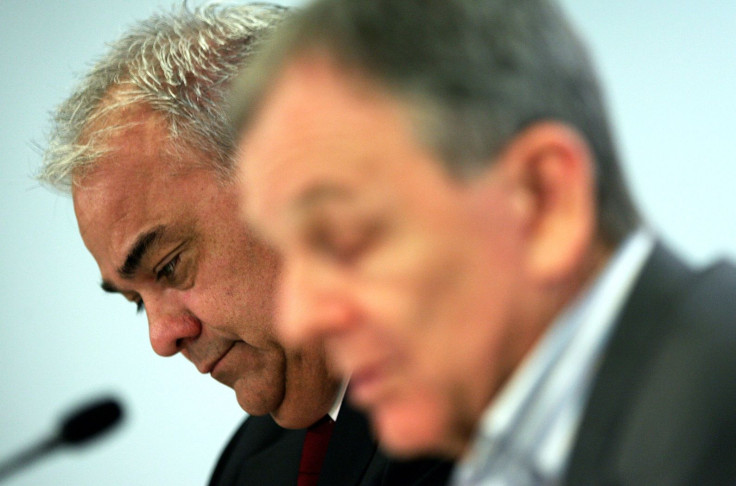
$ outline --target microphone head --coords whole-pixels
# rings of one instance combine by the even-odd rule
[[[61,425],[59,436],[61,443],[73,445],[82,443],[109,429],[120,421],[122,417],[122,410],[120,405],[117,400],[109,398],[91,403],[77,410],[64,419]]]

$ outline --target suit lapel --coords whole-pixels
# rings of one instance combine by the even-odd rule
[[[243,471],[247,474],[247,478],[243,478],[237,485],[267,485],[292,486],[296,484],[299,464],[306,430],[290,430],[282,429],[273,423],[279,430],[278,434],[280,438],[274,441],[252,455]]]
[[[353,408],[345,401],[342,405],[328,448],[319,481],[319,486],[342,485],[348,486],[368,484],[380,484],[380,479],[375,477],[380,476],[387,461],[383,455],[377,454],[377,446],[373,439],[367,419]]]
[[[409,461],[397,461],[391,460],[379,450],[373,437],[370,426],[366,417],[354,409],[345,401],[342,406],[328,449],[318,486],[431,486],[446,485],[454,463],[449,461],[429,458]]]
[[[295,486],[298,468],[305,430],[287,430],[278,426],[269,415],[261,417],[250,417],[234,436],[224,453],[210,483],[211,486]]]
[[[662,341],[670,321],[669,313],[684,291],[692,272],[662,246],[657,244],[617,321],[616,326],[597,375],[580,426],[578,436],[571,455],[566,483],[570,485],[612,484],[614,475],[612,453],[621,439],[622,427],[619,426],[630,410],[642,375],[641,370],[645,369]],[[591,478],[600,478],[600,482],[596,481],[591,482]]]

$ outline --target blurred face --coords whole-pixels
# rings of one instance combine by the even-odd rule
[[[180,352],[200,370],[233,389],[243,410],[255,415],[272,414],[276,421],[287,427],[307,427],[328,411],[335,397],[336,383],[327,373],[322,348],[318,346],[291,348],[283,346],[274,334],[272,293],[278,268],[277,258],[273,251],[258,240],[239,222],[235,185],[217,181],[210,170],[195,166],[200,155],[193,151],[171,155],[166,146],[167,133],[159,118],[142,108],[125,115],[126,121],[141,122],[113,136],[111,143],[113,149],[96,168],[82,177],[73,192],[74,206],[82,238],[100,268],[104,290],[121,294],[147,313],[151,344],[156,353],[166,357]]]
[[[512,325],[520,301],[522,229],[516,216],[514,198],[504,164],[498,164],[476,180],[463,183],[449,177],[431,151],[417,141],[408,120],[408,110],[383,90],[345,72],[321,58],[305,58],[288,64],[241,143],[240,171],[245,216],[283,252],[283,271],[278,294],[278,328],[290,343],[324,342],[332,364],[342,373],[351,376],[348,392],[351,400],[369,412],[383,445],[395,453],[440,452],[460,454],[483,410],[517,362],[525,345],[524,330]]]

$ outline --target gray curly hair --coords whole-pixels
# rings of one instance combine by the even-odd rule
[[[145,106],[162,115],[167,123],[172,147],[184,145],[208,155],[206,162],[223,178],[232,174],[234,141],[228,126],[224,99],[230,83],[254,50],[286,15],[288,8],[264,3],[234,6],[212,4],[191,10],[185,3],[169,12],[157,14],[136,24],[122,37],[110,45],[106,53],[98,60],[69,97],[52,113],[52,126],[48,139],[42,167],[37,177],[40,181],[64,192],[70,192],[77,176],[93,166],[109,150],[104,143],[110,134],[127,126],[111,115],[119,114],[132,107]]]

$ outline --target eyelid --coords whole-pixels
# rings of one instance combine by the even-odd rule
[[[181,253],[178,253],[172,258],[164,265],[161,268],[155,275],[156,282],[165,279],[172,281],[180,260]],[[170,270],[167,268],[172,267]]]
[[[312,240],[315,245],[329,256],[335,257],[346,263],[351,262],[372,244],[379,235],[380,229],[380,225],[374,221],[369,222],[362,221],[348,226],[344,226],[340,228],[328,227],[319,228],[312,236]]]
[[[178,256],[178,254],[181,250],[188,242],[187,240],[176,247],[171,251],[165,255],[153,269],[153,273],[157,278],[162,269]]]

